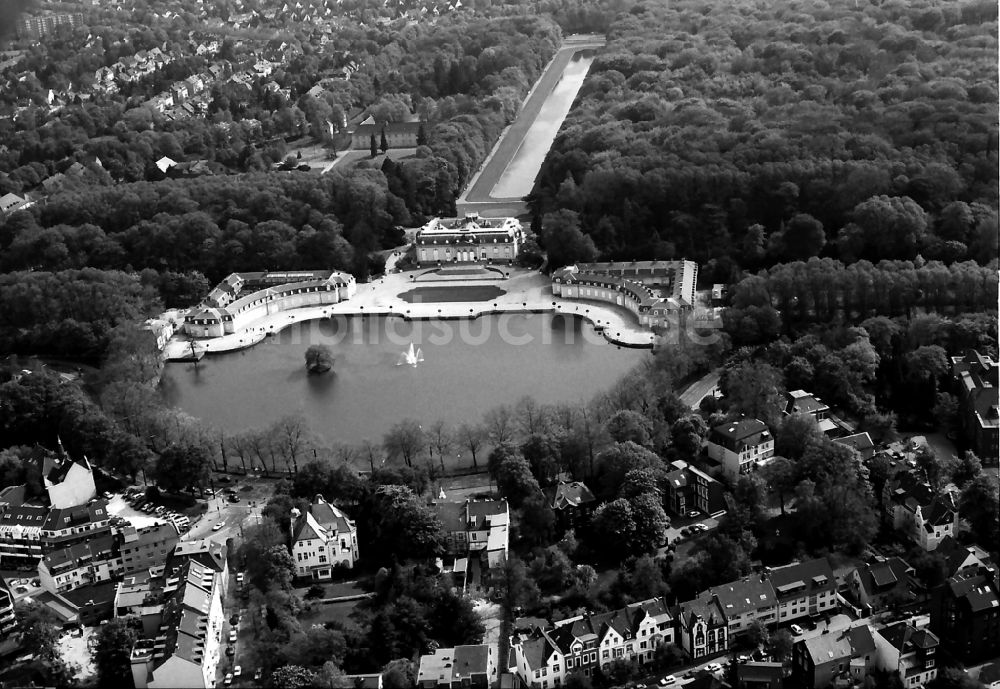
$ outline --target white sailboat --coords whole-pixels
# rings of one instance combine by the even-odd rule
[[[416,367],[418,363],[423,362],[424,360],[421,347],[415,349],[413,344],[411,341],[408,351],[401,353],[397,365],[407,364]]]

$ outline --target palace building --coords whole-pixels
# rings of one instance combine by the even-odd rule
[[[290,272],[269,272],[233,273],[217,285],[199,306],[191,310],[184,320],[184,330],[189,336],[211,338],[233,333],[243,329],[255,320],[272,313],[298,308],[338,303],[353,296],[357,290],[354,276],[337,271],[294,271]]]
[[[415,240],[416,259],[419,264],[470,263],[510,263],[516,259],[524,242],[525,234],[519,221],[514,217],[489,219],[480,217],[478,213],[467,213],[464,218],[432,219],[417,232]]]
[[[698,267],[692,260],[666,261],[583,263],[564,267],[552,273],[552,291],[554,295],[566,298],[609,302],[626,308],[635,314],[640,324],[651,327],[666,326],[677,313],[690,310],[694,307]]]

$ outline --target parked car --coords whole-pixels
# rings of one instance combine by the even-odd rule
[[[802,635],[804,632],[803,628],[797,624],[793,624],[789,626],[793,634],[798,635]]]
[[[241,498],[237,495],[230,495],[229,498],[229,502],[232,503],[239,503]]]
[[[686,516],[688,518],[696,518],[701,514],[699,510],[695,509],[694,509],[687,511]]]
[[[708,530],[708,527],[703,523],[698,523],[691,526],[693,532],[703,532]]]
[[[233,670],[233,677],[238,677],[240,676],[242,671],[240,665],[236,665]]]
[[[709,672],[714,673],[718,672],[722,670],[722,665],[716,662],[714,662],[705,666],[705,670]]]
[[[236,629],[231,629],[229,635],[229,643],[235,643],[237,639],[238,634]]]
[[[229,687],[232,683],[233,679],[233,673],[227,673],[225,676],[224,681],[224,685]]]
[[[693,530],[689,527],[683,527],[680,532],[682,537],[687,537],[691,535]]]
[[[258,668],[254,674],[254,681],[258,681],[262,678],[263,674],[263,668]]]
[[[220,521],[213,526],[212,529],[213,533],[218,531],[224,527],[225,523]]]
[[[676,682],[676,678],[672,675],[668,675],[659,680],[659,686],[673,686]]]
[[[109,500],[111,500],[114,496],[111,492],[105,491],[102,495],[104,499]]]

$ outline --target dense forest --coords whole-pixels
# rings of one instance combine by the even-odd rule
[[[715,281],[730,282],[743,270],[818,256],[877,262],[886,259],[990,262],[997,253],[997,6],[990,2],[968,2],[942,6],[926,2],[840,3],[815,2],[710,4],[683,0],[666,4],[639,2],[611,26],[608,47],[599,55],[543,167],[531,200],[539,227],[544,216],[560,208],[577,212],[579,227],[603,256],[626,259],[686,257],[708,264],[704,273]]]

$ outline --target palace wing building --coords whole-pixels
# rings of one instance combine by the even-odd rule
[[[595,263],[582,263],[561,268],[553,273],[551,286],[553,295],[568,299],[593,300],[607,302],[624,307],[635,314],[641,325],[652,327],[666,327],[679,312],[692,310],[694,306],[698,267],[693,261],[679,260],[675,261],[646,261]]]

